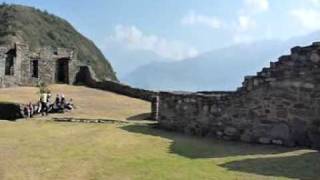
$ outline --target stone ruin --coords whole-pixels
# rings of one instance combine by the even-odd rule
[[[73,50],[72,49],[44,47],[33,51],[30,50],[27,45],[20,43],[15,43],[13,47],[7,46],[0,47],[0,88],[16,86],[35,86],[42,82],[49,84],[56,83],[61,83],[70,84],[74,83],[76,74],[79,70],[80,63],[77,59]]]
[[[161,128],[201,136],[212,136],[228,140],[242,141],[251,143],[272,144],[291,146],[303,146],[320,149],[320,43],[314,43],[310,46],[304,47],[295,47],[291,49],[291,54],[280,57],[277,62],[271,62],[269,68],[264,68],[254,76],[246,76],[242,87],[233,92],[196,92],[192,93],[182,92],[156,92],[135,88],[112,81],[98,81],[90,66],[83,65],[77,60],[73,50],[60,48],[42,48],[31,52],[25,44],[16,43],[14,47],[0,47],[0,87],[21,86],[34,86],[41,82],[49,83],[83,84],[90,87],[110,91],[151,102],[152,112],[152,117],[158,121]],[[3,104],[5,108],[13,105]]]
[[[26,44],[19,43],[15,43],[14,46],[6,46],[0,47],[0,88],[19,86],[36,86],[41,83],[52,84],[56,83],[71,84],[79,84],[94,88],[113,92],[127,96],[140,99],[151,102],[156,95],[156,92],[132,87],[118,82],[107,80],[101,81],[97,79],[95,73],[90,66],[82,63],[77,58],[74,49],[59,48],[45,47],[34,50],[30,50]],[[0,119],[15,120],[23,117],[23,108],[25,105],[12,103],[0,102]]]
[[[51,84],[55,83],[74,84],[78,73],[80,72],[81,67],[87,67],[87,65],[82,64],[77,58],[73,49],[59,48],[44,47],[34,50],[30,50],[26,44],[16,43],[12,46],[4,46],[0,47],[0,88],[4,88],[18,86],[37,86],[41,83]],[[26,105],[4,102],[0,102],[0,119],[15,120],[23,117],[23,107]]]
[[[182,132],[189,134],[201,136],[213,136],[228,140],[242,141],[251,143],[272,144],[291,146],[304,146],[314,148],[320,148],[320,43],[314,43],[310,46],[306,47],[295,47],[291,49],[291,55],[281,56],[277,62],[271,62],[269,68],[265,68],[254,76],[250,76],[246,77],[241,88],[232,92],[198,92],[194,93],[174,92],[159,92],[155,114],[160,126],[165,129]]]

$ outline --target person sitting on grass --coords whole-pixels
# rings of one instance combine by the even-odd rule
[[[63,108],[61,106],[61,95],[59,94],[57,94],[55,100],[53,104],[53,108],[52,111],[54,113],[58,113],[62,112]]]
[[[23,113],[29,118],[33,117],[33,115],[41,113],[42,116],[47,115],[49,114],[47,113],[63,113],[65,110],[70,111],[74,109],[75,107],[73,103],[73,99],[71,98],[67,103],[63,94],[57,96],[54,103],[51,103],[51,94],[49,93],[43,93],[40,95],[40,99],[37,104],[33,105],[30,101],[28,105],[23,108]]]
[[[35,104],[34,108],[35,114],[40,114],[42,109],[42,106],[41,101],[39,101]]]
[[[69,100],[70,101],[65,104],[65,110],[66,108],[69,112],[70,111],[74,109],[73,99],[72,98]]]
[[[61,101],[60,95],[58,94],[57,93],[54,104],[55,105],[55,109],[58,109],[60,105]]]
[[[34,106],[34,112],[35,114],[39,114],[41,111],[41,103],[39,100]]]
[[[34,108],[31,102],[29,102],[29,103],[26,107],[25,105],[24,111],[25,115],[29,118],[32,118],[34,114]]]
[[[61,107],[63,108],[65,106],[66,102],[64,94],[62,94],[61,97]]]

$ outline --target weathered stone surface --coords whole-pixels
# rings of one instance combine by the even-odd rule
[[[274,124],[270,132],[271,137],[275,139],[279,139],[288,140],[290,137],[290,133],[288,125],[284,124],[276,124],[275,126]]]
[[[223,136],[223,132],[219,131],[217,131],[216,135],[219,137]]]
[[[241,135],[240,140],[244,142],[249,142],[247,143],[253,142],[253,137],[250,131],[251,130],[247,130],[246,132]]]
[[[316,63],[320,62],[320,57],[317,53],[313,53],[310,58],[311,61]]]
[[[70,84],[74,83],[76,74],[79,70],[81,64],[80,63],[74,53],[72,49],[42,47],[44,48],[33,51],[30,50],[27,45],[19,43],[15,43],[14,47],[0,47],[0,87],[7,87],[20,85],[31,86],[35,86],[42,82],[49,84],[56,83],[63,83]]]
[[[259,138],[259,143],[264,144],[270,144],[271,143],[271,139],[266,137],[263,137]]]
[[[309,132],[308,136],[309,136],[311,143],[311,147],[313,148],[320,149],[320,133],[314,132],[310,131],[312,132]]]
[[[283,145],[283,141],[279,139],[275,139],[271,141],[273,142],[271,143],[278,145]]]
[[[250,76],[246,77],[241,88],[233,92],[180,93],[159,92],[159,120],[160,127],[183,132],[183,129],[197,122],[197,127],[194,133],[203,133],[200,129],[205,129],[212,134],[229,139],[238,139],[242,141],[269,144],[269,143],[290,146],[297,145],[301,146],[320,147],[320,125],[319,121],[320,111],[320,67],[318,63],[320,62],[320,46],[311,46],[307,47],[293,47],[291,55],[281,57],[278,62],[270,63],[270,67],[264,69],[255,76]],[[187,111],[183,109],[184,105],[188,107]],[[190,99],[196,100],[191,103]],[[181,104],[176,103],[181,100]]]
[[[238,135],[239,132],[236,128],[232,127],[226,127],[224,131],[224,135],[225,134],[228,136],[234,136]]]

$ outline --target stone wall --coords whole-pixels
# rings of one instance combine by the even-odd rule
[[[291,50],[291,55],[283,56],[275,63],[271,63],[269,68],[265,68],[254,76],[250,76],[246,77],[242,87],[234,92],[177,93],[169,92],[160,92],[158,106],[158,119],[160,127],[171,130],[178,131],[201,136],[214,136],[228,140],[239,140],[252,143],[275,144],[290,146],[306,146],[316,148],[320,148],[320,61],[320,43],[316,43],[307,47],[296,47]]]
[[[91,68],[88,66],[82,66],[76,76],[76,83],[74,84],[82,84],[87,86],[93,88],[109,91],[119,94],[135,98],[140,99],[151,102],[154,102],[154,98],[157,97],[157,92],[136,88],[131,87],[131,86],[112,81],[108,80],[102,81],[97,81],[95,77],[95,75]]]
[[[64,82],[66,83],[73,84],[75,81],[75,76],[81,66],[80,62],[76,59],[76,55],[74,54],[74,50],[70,49],[60,48],[43,47],[35,50],[30,50],[26,44],[17,43],[12,47],[0,47],[0,87],[23,86],[35,86],[39,84],[39,82],[44,82],[48,84],[57,83],[57,66],[59,61],[66,61],[68,64],[68,68],[65,74],[68,76],[68,82]],[[11,52],[12,53],[14,64],[13,71],[13,75],[5,75],[6,64],[6,60],[9,56]],[[33,76],[33,72],[32,70],[33,66],[32,62],[37,60],[38,70],[38,76]]]
[[[81,66],[79,71],[76,75],[75,80],[75,84],[88,86],[89,87],[97,89],[104,90],[112,92],[130,97],[139,99],[147,101],[151,103],[151,115],[150,119],[151,119],[155,120],[158,114],[158,92],[143,89],[135,88],[132,87],[121,83],[108,80],[102,81],[98,81],[93,70],[92,70],[90,66]]]

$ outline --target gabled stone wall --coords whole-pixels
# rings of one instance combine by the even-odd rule
[[[162,92],[159,95],[158,119],[160,126],[166,129],[202,136],[214,136],[229,140],[239,140],[252,143],[275,144],[291,146],[304,146],[320,148],[320,43],[316,43],[307,47],[296,47],[291,50],[291,55],[283,56],[276,63],[271,63],[269,68],[265,68],[254,76],[246,77],[242,87],[235,92],[199,93],[184,93]]]

